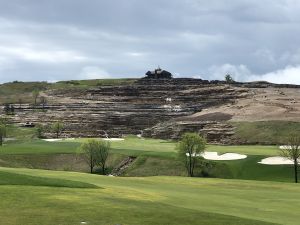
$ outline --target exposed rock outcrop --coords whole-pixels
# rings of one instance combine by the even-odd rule
[[[77,89],[58,89],[48,90],[43,93],[47,100],[47,104],[36,106],[25,104],[15,104],[14,116],[11,117],[11,121],[16,124],[33,123],[51,124],[55,121],[61,121],[65,124],[62,136],[69,137],[96,137],[101,136],[118,137],[129,134],[142,134],[147,137],[166,138],[179,138],[183,132],[192,131],[204,134],[210,142],[229,143],[235,130],[227,121],[232,120],[249,120],[257,118],[279,118],[284,117],[291,119],[300,117],[300,97],[299,86],[293,85],[277,85],[264,82],[242,83],[227,84],[223,81],[212,81],[182,78],[180,79],[141,79],[131,85],[113,86],[102,86],[97,88]],[[55,135],[49,132],[45,135],[50,137]],[[262,111],[265,106],[268,110]]]
[[[132,165],[132,164],[136,159],[136,157],[130,156],[126,157],[116,168],[115,167],[111,173],[112,176],[119,176],[123,174],[130,165]]]

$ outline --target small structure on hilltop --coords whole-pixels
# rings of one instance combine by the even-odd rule
[[[153,71],[148,71],[145,75],[147,76],[144,78],[153,79],[171,79],[173,77],[171,73],[165,70],[163,70],[159,67]]]

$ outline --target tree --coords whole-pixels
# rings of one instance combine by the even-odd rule
[[[199,159],[199,154],[203,152],[205,148],[206,142],[204,138],[200,136],[196,133],[185,133],[182,137],[182,138],[178,144],[178,153],[179,157],[184,163],[187,170],[188,176],[193,177],[194,175],[194,169],[196,164]]]
[[[293,161],[294,167],[294,171],[295,183],[298,183],[298,166],[300,158],[300,136],[297,134],[291,134],[289,138],[288,139],[288,146],[284,149],[281,150],[281,155]]]
[[[0,146],[2,146],[4,138],[6,137],[6,125],[2,123],[0,123]]]
[[[4,106],[4,110],[6,115],[9,115],[10,113],[10,104],[9,103],[5,103]]]
[[[59,136],[64,127],[63,123],[61,122],[56,122],[52,125],[52,129],[55,134],[56,134],[56,138],[59,138]]]
[[[35,89],[34,91],[33,89],[32,95],[34,99],[34,105],[38,104],[37,103],[37,100],[39,96],[40,92],[39,90]]]
[[[87,142],[82,144],[80,148],[81,152],[83,155],[85,160],[89,166],[90,168],[90,173],[93,173],[93,170],[95,166],[101,166],[102,170],[102,173],[105,174],[106,164],[110,149],[110,143],[106,141],[87,140],[89,141]]]
[[[225,75],[225,79],[226,83],[231,84],[229,83],[234,83],[235,82],[231,75],[230,74],[226,74],[228,75]]]
[[[44,130],[44,126],[42,124],[38,124],[36,127],[36,134],[38,138],[42,138],[43,136]]]
[[[46,104],[47,104],[47,98],[45,96],[41,96],[40,98],[40,102],[42,105],[43,110],[44,109]]]
[[[96,164],[102,168],[102,174],[105,174],[106,166],[106,162],[109,154],[110,148],[110,142],[106,141],[97,141],[97,151],[96,149],[97,160]]]
[[[12,104],[6,103],[5,102],[4,108],[5,114],[8,115],[13,115],[14,113],[15,108],[14,107]]]
[[[20,96],[18,99],[19,109],[21,109],[23,102],[23,100]]]

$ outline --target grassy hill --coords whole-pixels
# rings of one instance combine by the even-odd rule
[[[100,188],[77,188],[70,184],[71,188],[47,186],[39,187],[33,182],[31,186],[27,184],[9,185],[0,185],[1,200],[0,207],[0,218],[7,224],[19,224],[26,225],[41,224],[48,225],[59,224],[63,225],[87,223],[100,225],[113,224],[138,224],[152,225],[162,224],[233,225],[258,225],[277,224],[294,225],[299,224],[299,215],[297,210],[300,206],[300,187],[293,184],[270,182],[262,182],[235,180],[209,179],[198,179],[175,177],[122,178],[77,173],[22,169],[13,169],[1,168],[0,179],[6,178],[14,180],[14,176],[7,176],[7,172],[17,176],[26,176],[60,180],[63,183],[67,181],[80,182],[99,187]]]
[[[128,78],[126,79],[104,79],[82,80],[60,81],[55,83],[41,82],[26,82],[16,81],[8,83],[0,84],[0,104],[9,103],[13,103],[20,104],[20,98],[22,103],[33,103],[32,91],[35,90],[43,91],[50,90],[56,90],[61,89],[65,91],[67,90],[82,89],[94,87],[104,86],[121,85],[128,85],[132,83],[137,80]]]

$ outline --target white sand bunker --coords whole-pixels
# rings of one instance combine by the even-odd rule
[[[41,139],[48,142],[51,142],[62,141],[62,139]]]
[[[247,158],[247,156],[245,155],[234,153],[227,153],[220,155],[219,156],[217,152],[205,152],[201,155],[206,159],[211,160],[238,160]]]
[[[268,165],[289,165],[294,164],[293,161],[288,159],[288,158],[277,156],[273,157],[270,157],[263,159],[259,162],[257,163]]]
[[[112,141],[123,141],[126,139],[120,138],[103,138],[103,140]]]
[[[236,153],[227,153],[220,155],[218,155],[218,152],[205,152],[201,154],[196,156],[201,156],[206,159],[209,160],[217,160],[221,161],[230,160],[239,160],[247,158],[247,155],[244,155]]]
[[[288,145],[282,145],[284,146],[279,146],[279,149],[283,150],[292,149],[292,147]]]

